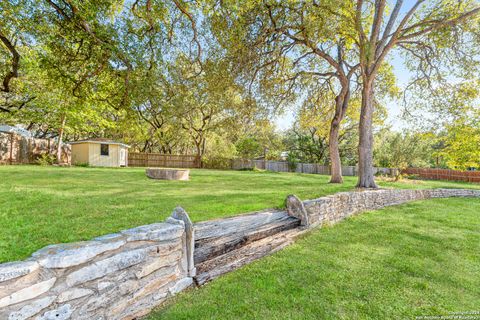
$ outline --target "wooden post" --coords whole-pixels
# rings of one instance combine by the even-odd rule
[[[12,131],[10,134],[10,150],[9,163],[12,164],[13,164],[13,148],[14,134]]]

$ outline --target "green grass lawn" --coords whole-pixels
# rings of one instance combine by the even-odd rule
[[[69,168],[28,166],[0,166],[0,263],[25,258],[38,249],[50,244],[83,240],[87,240],[97,236],[141,225],[163,221],[177,204],[183,206],[194,221],[204,220],[238,214],[245,212],[273,207],[282,207],[286,195],[293,193],[304,199],[313,198],[332,193],[354,189],[356,177],[346,177],[344,185],[327,184],[329,176],[305,174],[241,171],[191,170],[191,181],[167,181],[151,180],[146,177],[143,168],[87,168],[73,167]],[[428,182],[417,181],[397,183],[382,183],[382,187],[419,188],[442,187],[471,187],[480,189],[480,185],[433,181]]]
[[[376,319],[414,319],[418,316],[431,316],[450,315],[454,312],[480,311],[480,199],[457,199],[419,201],[366,213],[348,219],[334,226],[315,230],[284,250],[217,279],[203,287],[187,291],[170,301],[167,306],[152,314],[148,319]]]

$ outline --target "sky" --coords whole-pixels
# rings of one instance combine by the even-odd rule
[[[392,65],[397,79],[397,86],[403,89],[409,81],[411,75],[410,71],[405,68],[403,59],[395,51],[391,53],[389,61]],[[402,106],[396,101],[387,101],[387,106],[388,113],[387,124],[391,126],[393,130],[399,131],[407,125],[400,117],[402,112]],[[290,110],[286,110],[285,113],[277,117],[275,120],[276,125],[279,130],[285,130],[291,127],[295,119],[295,111],[293,106]]]
[[[391,63],[394,69],[394,72],[397,78],[397,86],[403,89],[409,81],[411,74],[404,66],[403,58],[398,53],[398,51],[394,50],[387,56],[387,60]],[[399,116],[401,115],[402,109],[401,105],[396,101],[388,101],[387,106],[388,113],[387,124],[390,124],[393,130],[401,131],[407,125]],[[294,122],[295,116],[294,114],[295,110],[288,110],[282,115],[277,117],[275,120],[278,130],[284,130],[290,128]],[[400,11],[400,17],[403,17],[412,7],[417,2],[413,0],[405,0]],[[388,0],[389,7],[393,7],[394,2],[392,0]]]

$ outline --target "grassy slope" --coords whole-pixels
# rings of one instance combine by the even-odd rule
[[[360,319],[413,319],[417,316],[426,315],[434,316],[479,309],[480,289],[480,199],[441,199],[416,202],[358,215],[332,227],[318,229],[284,250],[216,280],[204,287],[183,293],[165,308],[151,315],[150,319]]]
[[[287,194],[294,193],[303,199],[313,198],[324,195],[352,189],[356,181],[355,177],[347,177],[344,185],[328,185],[328,177],[317,175],[263,172],[199,170],[191,171],[191,181],[161,181],[147,179],[142,168],[111,169],[91,168],[68,168],[25,166],[0,166],[0,263],[25,258],[38,249],[49,244],[82,240],[136,226],[161,221],[168,216],[176,205],[183,206],[194,221],[204,220],[272,207],[281,207]],[[439,182],[419,182],[415,184],[385,183],[385,187],[423,188],[444,186],[451,187],[473,187],[480,188],[480,185]]]

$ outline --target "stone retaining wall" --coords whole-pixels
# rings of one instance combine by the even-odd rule
[[[0,264],[0,319],[14,320],[19,319],[57,320],[66,319],[132,319],[144,315],[167,298],[188,287],[193,283],[194,270],[189,255],[191,244],[187,239],[186,223],[180,219],[170,218],[164,223],[157,223],[123,231],[82,242],[48,246],[34,253],[31,258],[25,261]]]
[[[452,197],[480,197],[480,190],[438,189],[434,190],[385,190],[346,192],[311,200],[303,201],[292,195],[287,198],[287,211],[264,212],[200,223],[198,227],[198,240],[194,233],[195,227],[184,210],[178,207],[165,222],[143,226],[96,238],[90,241],[48,246],[34,253],[31,258],[24,261],[0,264],[0,319],[35,319],[39,320],[62,319],[134,319],[148,313],[151,309],[195,282],[200,284],[278,250],[291,243],[296,236],[316,226],[334,223],[359,212],[421,199]],[[199,253],[210,250],[202,256],[198,278],[195,267],[195,247]],[[246,225],[233,226],[232,221],[251,221]]]
[[[400,204],[410,201],[437,198],[460,197],[480,197],[480,190],[452,189],[403,190],[395,189],[382,189],[378,190],[370,190],[351,192],[341,192],[333,195],[322,197],[317,199],[302,201],[293,195],[287,197],[286,205],[288,214],[297,217],[302,221],[302,225],[312,228],[325,223],[330,224],[335,223],[347,217],[363,211],[379,209],[388,206]]]

